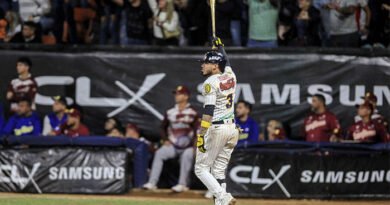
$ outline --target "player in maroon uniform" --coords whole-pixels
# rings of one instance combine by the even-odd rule
[[[173,92],[175,96],[176,105],[167,111],[163,120],[161,134],[163,145],[156,151],[152,165],[150,177],[148,183],[144,184],[143,188],[149,190],[157,189],[157,185],[163,168],[164,161],[180,156],[180,172],[178,184],[172,187],[173,192],[183,192],[188,190],[188,187],[190,172],[193,166],[194,154],[194,146],[196,130],[198,129],[199,121],[198,113],[196,111],[189,102],[190,92],[188,88],[184,86],[178,86]]]
[[[386,130],[383,124],[377,121],[372,119],[372,116],[374,112],[374,107],[371,102],[365,101],[362,105],[357,105],[358,111],[358,116],[360,116],[362,120],[352,125],[348,130],[347,139],[352,140],[359,142],[375,143],[376,142],[389,142],[389,135]]]
[[[362,97],[363,100],[369,102],[373,107],[373,112],[371,116],[371,119],[376,122],[382,124],[383,124],[386,129],[388,128],[388,122],[379,112],[377,108],[377,98],[375,94],[371,92],[367,92],[364,97]],[[358,122],[362,120],[362,118],[358,115],[356,116],[355,117],[355,122]]]
[[[60,130],[55,132],[56,135],[65,135],[70,137],[89,136],[90,133],[88,128],[81,122],[81,115],[80,111],[74,108],[67,110],[68,117],[67,122],[60,127]]]
[[[17,72],[19,76],[11,81],[8,87],[7,91],[6,98],[10,103],[10,108],[11,112],[16,112],[17,108],[17,102],[22,99],[29,99],[32,103],[32,107],[35,111],[35,105],[34,101],[37,90],[37,84],[35,80],[31,75],[30,70],[31,72],[32,63],[30,59],[26,57],[22,57],[17,60],[16,65]]]
[[[340,125],[337,118],[334,114],[327,110],[326,106],[326,102],[325,98],[321,95],[316,94],[312,98],[312,104],[311,106],[312,112],[309,116],[305,118],[304,123],[304,134],[306,141],[311,142],[327,142],[331,141],[333,142],[337,141],[340,137]]]

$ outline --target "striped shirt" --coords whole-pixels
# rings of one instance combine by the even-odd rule
[[[25,21],[29,21],[29,17],[31,16],[33,17],[33,21],[37,23],[40,21],[41,16],[42,16],[50,12],[50,1],[48,0],[18,0],[19,4],[19,13],[21,18],[25,23]]]
[[[209,105],[214,105],[215,107],[212,122],[224,120],[234,119],[234,103],[236,87],[237,79],[236,81],[236,76],[231,67],[227,66],[224,73],[220,74],[216,74],[211,76],[204,82],[203,87],[203,93],[202,93],[205,98],[204,106]]]
[[[198,114],[194,108],[189,104],[187,104],[186,108],[182,110],[179,109],[177,105],[166,112],[162,125],[163,130],[162,131],[162,138],[168,138],[174,145],[183,146],[178,144],[182,137],[187,137],[190,139],[194,137],[196,133],[197,127],[198,129],[199,119]],[[191,142],[185,142],[188,143],[193,143]]]
[[[26,98],[30,99],[33,103],[32,107],[35,109],[35,103],[34,105],[35,96],[37,92],[37,84],[34,78],[30,76],[26,79],[16,78],[11,81],[8,87],[7,92],[9,92],[13,93],[13,97],[10,99],[11,105],[11,111],[15,111],[17,106],[17,102],[22,99]]]

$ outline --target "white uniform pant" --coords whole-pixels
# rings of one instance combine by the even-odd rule
[[[215,197],[219,197],[220,194],[224,192],[224,190],[217,180],[225,180],[226,176],[226,170],[232,153],[236,145],[238,140],[239,132],[235,124],[224,124],[220,125],[212,125],[208,130],[204,138],[204,146],[206,150],[205,153],[200,152],[198,148],[196,154],[195,170],[195,174]]]

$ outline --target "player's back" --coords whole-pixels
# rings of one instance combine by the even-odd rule
[[[206,80],[204,86],[205,94],[215,95],[215,106],[213,118],[213,122],[225,120],[234,119],[234,104],[236,85],[237,83],[236,76],[231,67],[227,66],[224,73],[211,76]]]

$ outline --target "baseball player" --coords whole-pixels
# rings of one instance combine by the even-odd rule
[[[327,110],[326,105],[326,100],[321,94],[317,94],[312,97],[312,109],[310,115],[305,118],[304,123],[304,134],[306,141],[311,142],[330,142],[328,141],[334,142],[341,138],[341,130],[339,122],[337,118],[334,114]]]
[[[367,143],[388,142],[389,140],[389,136],[383,123],[377,121],[372,118],[375,110],[373,104],[367,101],[366,100],[363,104],[355,106],[358,108],[357,112],[359,117],[362,119],[354,124],[348,129],[347,138],[349,140],[353,140],[357,142]]]
[[[380,114],[377,108],[377,97],[374,93],[370,92],[367,92],[364,97],[361,98],[366,102],[368,102],[373,105],[373,112],[371,116],[371,119],[377,123],[383,124],[386,129],[388,128],[388,123],[386,119]],[[362,118],[358,115],[356,115],[354,119],[356,123],[362,121]]]
[[[215,197],[215,204],[220,205],[234,205],[236,201],[231,194],[226,192],[225,174],[232,152],[238,141],[239,131],[236,127],[234,120],[234,102],[236,86],[236,77],[227,58],[222,42],[218,37],[213,40],[214,46],[218,47],[218,51],[211,51],[206,53],[202,61],[201,70],[203,76],[208,77],[203,86],[204,106],[204,113],[202,117],[201,126],[198,133],[197,149],[195,167],[195,174]]]

